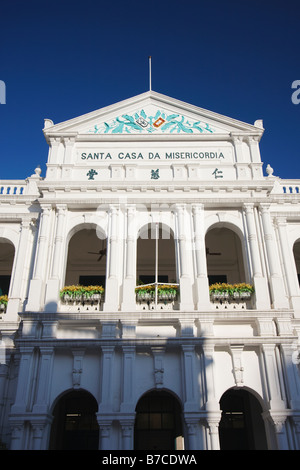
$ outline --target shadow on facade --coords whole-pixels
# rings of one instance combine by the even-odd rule
[[[257,396],[255,392],[245,386],[236,386],[224,391],[214,411],[220,415],[218,421],[210,420],[210,413],[206,411],[206,404],[215,393],[212,389],[212,380],[208,378],[212,371],[214,364],[213,356],[205,356],[206,340],[203,336],[194,347],[183,348],[184,339],[181,344],[183,369],[179,370],[183,392],[180,398],[171,390],[166,388],[166,365],[162,355],[153,367],[153,377],[155,388],[147,391],[140,397],[133,397],[134,405],[130,414],[129,427],[132,431],[128,447],[121,447],[127,450],[176,450],[184,448],[188,450],[208,449],[235,450],[252,450],[275,449],[282,446],[288,449],[297,449],[295,426],[291,418],[286,421],[285,442],[281,434],[281,442],[276,441],[275,427],[269,413],[268,401]],[[49,449],[102,449],[103,441],[103,424],[105,416],[98,413],[98,401],[89,391],[80,388],[75,380],[75,388],[67,390],[55,400],[50,413],[53,417],[50,434]],[[43,341],[54,337],[50,328],[58,321],[69,322],[70,316],[66,314],[55,315],[58,307],[57,302],[49,302],[46,307],[47,313],[40,312],[40,322],[28,322],[28,330],[24,320],[25,329],[23,339],[35,337],[42,346]],[[158,343],[166,352],[174,350],[175,338],[168,338]],[[116,413],[112,425],[121,435],[124,431]],[[101,334],[98,339],[88,346],[93,348],[98,343],[100,355],[101,343]],[[281,386],[284,400],[289,403],[290,398],[283,395],[285,386],[282,381]],[[201,358],[196,369],[194,352]],[[289,376],[298,372],[287,370],[282,376]],[[38,383],[35,377],[32,377],[33,383]],[[80,342],[75,340],[76,348]],[[59,380],[58,376],[50,380]],[[104,448],[110,450],[109,444]],[[38,373],[38,365],[34,373]],[[101,323],[101,317],[96,319]],[[148,351],[151,356],[151,346]]]

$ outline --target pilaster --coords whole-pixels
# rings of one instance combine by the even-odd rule
[[[63,243],[64,239],[66,218],[67,210],[67,206],[62,204],[63,205],[57,205],[56,224],[56,231],[55,235],[53,252],[51,273],[50,278],[47,283],[46,291],[45,306],[45,311],[50,312],[56,312],[58,308],[59,298],[59,290],[61,286],[61,280],[62,270],[63,262],[62,264],[63,254]]]
[[[250,257],[252,269],[253,278],[253,282],[255,290],[255,300],[257,309],[266,310],[270,309],[270,301],[267,294],[268,292],[267,280],[263,275],[259,248],[257,236],[257,232],[254,214],[254,204],[244,204],[244,207],[246,218],[248,236],[248,240],[250,251]]]
[[[206,247],[205,246],[204,217],[204,208],[203,204],[196,204],[192,206],[194,227],[194,247],[195,251],[196,271],[196,277],[195,281],[196,285],[197,301],[197,310],[202,311],[206,311],[210,309],[209,286],[207,272]]]
[[[28,302],[26,307],[26,311],[40,311],[42,304],[42,299],[44,294],[45,282],[45,272],[48,255],[48,253],[50,226],[51,206],[49,205],[42,206],[42,212],[40,218],[40,223],[35,262],[33,277],[30,283]]]
[[[300,318],[300,304],[299,285],[297,276],[297,272],[295,268],[295,262],[290,243],[288,238],[287,229],[287,222],[286,217],[276,217],[276,225],[279,237],[280,246],[281,250],[285,276],[288,292],[289,293],[290,307],[294,309],[295,318]]]
[[[119,310],[119,293],[118,270],[118,261],[121,259],[118,256],[118,245],[119,239],[118,235],[119,221],[119,207],[116,205],[111,205],[109,214],[110,220],[110,232],[108,238],[108,243],[109,247],[108,254],[108,273],[106,281],[105,292],[105,301],[103,309],[106,311],[114,311]]]
[[[15,254],[14,267],[13,275],[10,283],[11,287],[9,295],[9,299],[8,303],[5,317],[6,321],[17,321],[20,310],[22,298],[23,278],[24,280],[25,274],[25,270],[27,266],[26,262],[24,262],[27,258],[27,252],[30,243],[29,238],[31,227],[32,219],[28,217],[24,217],[21,223],[20,230],[19,244]],[[28,273],[25,275],[28,276]]]
[[[179,253],[180,291],[180,311],[189,311],[194,310],[193,296],[191,278],[191,269],[190,264],[188,259],[187,240],[187,227],[185,224],[185,204],[176,204],[178,231],[177,241],[179,249]]]
[[[269,204],[260,204],[259,208],[262,222],[264,239],[265,244],[268,263],[269,271],[269,278],[272,300],[273,306],[275,309],[279,308],[288,308],[287,294],[286,293],[284,287],[282,276],[280,271],[279,256],[275,238],[274,237],[274,230],[272,225],[269,207]]]
[[[121,307],[122,311],[135,311],[136,309],[135,295],[136,277],[136,238],[135,221],[136,209],[135,205],[128,205],[127,208],[127,218],[126,216],[127,224],[125,262],[125,276],[123,280],[122,299],[122,303]]]

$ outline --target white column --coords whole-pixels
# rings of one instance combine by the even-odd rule
[[[25,423],[24,418],[15,418],[11,418],[10,421],[10,426],[12,430],[11,439],[10,450],[23,450],[23,447],[25,439]]]
[[[134,381],[135,363],[135,346],[129,346],[122,346],[123,352],[123,378],[122,397],[122,401],[120,409],[121,412],[130,413],[134,412],[134,387],[135,379]]]
[[[250,249],[250,257],[251,261],[253,278],[253,282],[255,290],[256,308],[263,310],[270,309],[269,291],[266,278],[263,276],[260,255],[258,242],[257,237],[257,233],[254,214],[254,204],[244,204],[244,208],[246,217],[247,228],[248,234],[248,241]]]
[[[282,398],[280,384],[278,366],[276,358],[276,350],[275,352],[276,345],[272,344],[262,344],[261,347],[264,359],[265,372],[267,383],[267,390],[269,395],[270,411],[271,412],[283,411],[285,408],[285,404]]]
[[[115,311],[119,309],[119,300],[118,269],[118,243],[119,239],[118,235],[119,225],[118,227],[119,211],[119,207],[115,205],[111,205],[109,214],[110,218],[110,230],[107,242],[109,246],[108,253],[108,258],[107,267],[108,271],[106,280],[105,293],[105,302],[103,307],[105,311]]]
[[[198,441],[197,437],[199,426],[199,420],[200,419],[187,417],[185,420],[187,429],[188,445],[188,449],[186,450],[199,450]]]
[[[101,401],[98,412],[100,416],[102,412],[103,413],[111,412],[112,406],[112,376],[113,372],[114,352],[114,346],[102,346],[102,375],[100,387],[101,393],[100,391]]]
[[[273,303],[273,308],[289,308],[287,294],[285,291],[283,281],[280,270],[279,258],[277,246],[274,237],[274,230],[272,226],[271,218],[268,204],[260,204],[260,210],[263,229],[264,238],[269,269],[269,278],[272,297]]]
[[[97,417],[100,431],[99,435],[100,441],[99,446],[99,450],[111,450],[111,432],[112,420],[110,419],[101,419],[101,418],[98,414]]]
[[[16,415],[22,414],[26,412],[29,402],[31,391],[32,379],[32,375],[34,371],[34,347],[29,346],[27,347],[21,347],[20,349],[21,357],[19,370],[18,381],[16,392],[15,402],[11,409],[11,416],[17,417]]]
[[[26,278],[27,273],[24,273],[24,271],[27,267],[26,262],[26,257],[27,251],[29,247],[29,240],[31,220],[32,219],[26,218],[21,221],[21,230],[19,240],[19,244],[15,252],[14,267],[13,275],[11,281],[10,287],[9,298],[5,319],[11,321],[17,321],[19,311],[21,306],[20,304],[22,300],[22,295],[23,279]]]
[[[121,427],[122,433],[122,450],[133,450],[134,444],[133,445],[134,437],[134,430],[135,416],[131,417],[133,418],[128,418],[120,420]]]
[[[194,247],[195,251],[196,271],[196,280],[197,302],[197,310],[203,311],[210,310],[209,287],[207,272],[206,247],[205,244],[204,219],[204,204],[196,204],[192,206],[194,227]]]
[[[281,414],[282,413],[271,413],[272,419],[274,423],[275,431],[277,442],[278,450],[291,450],[289,447],[287,435],[286,428],[285,424],[287,416],[285,413]]]
[[[3,348],[1,346],[0,352],[1,356],[0,371],[0,425],[2,430],[3,428],[4,423],[3,422],[5,418],[6,393],[5,392],[7,388],[7,383],[9,376],[9,360],[6,358],[2,358],[3,354],[5,354],[5,351],[2,353],[1,349]]]
[[[263,178],[262,165],[259,147],[259,137],[248,137],[248,143],[250,151],[251,160],[251,164],[250,165],[252,173],[252,177],[254,180],[261,179]]]
[[[50,312],[56,312],[58,308],[59,298],[59,292],[61,285],[61,278],[63,262],[63,245],[65,229],[65,225],[67,210],[67,205],[57,205],[56,226],[56,230],[54,242],[53,254],[52,263],[51,276],[47,283],[45,305],[45,311]]]
[[[214,364],[215,363],[214,354],[214,345],[207,344],[203,346],[203,353],[204,365],[206,381],[206,399],[207,397],[206,406],[206,410],[209,411],[215,412],[220,410],[219,404],[216,399],[215,390]]]
[[[236,160],[235,164],[236,170],[237,179],[243,179],[243,180],[247,179],[247,180],[251,177],[250,172],[250,159],[243,151],[243,141],[244,137],[236,135],[232,137],[235,152]]]
[[[53,347],[40,347],[40,360],[38,376],[39,378],[37,385],[37,389],[35,403],[33,407],[33,413],[40,413],[44,414],[48,413],[50,388],[52,375],[53,355]]]
[[[31,281],[30,286],[28,298],[28,302],[26,307],[26,311],[39,311],[41,308],[44,291],[45,283],[45,270],[48,254],[48,248],[50,228],[50,224],[51,206],[44,206],[42,209],[42,213],[40,217],[40,223],[37,246],[34,269],[33,278]]]
[[[206,398],[207,398],[205,407],[207,412],[208,412],[207,417],[211,412],[214,417],[216,412],[220,412],[220,408],[219,404],[216,399],[215,386],[214,366],[215,362],[214,355],[214,344],[203,344],[203,354],[206,383]]]
[[[197,380],[195,376],[196,367],[195,366],[195,349],[193,345],[182,345],[182,350],[183,358],[182,365],[183,363],[182,385],[185,392],[185,396],[184,409],[185,412],[194,412],[198,411],[198,407],[196,403],[196,384]]]
[[[281,249],[282,257],[284,268],[287,287],[290,299],[290,305],[294,310],[295,317],[300,318],[300,295],[299,286],[296,269],[294,256],[292,250],[288,237],[287,230],[287,222],[285,217],[276,217],[276,223],[279,239]]]
[[[122,302],[122,311],[135,311],[136,309],[135,293],[136,279],[136,230],[135,224],[136,210],[135,205],[127,206],[127,232],[126,237],[125,270],[125,277],[123,280],[123,287],[122,291],[123,295]]]
[[[177,239],[179,255],[180,291],[180,310],[182,311],[186,310],[189,311],[194,310],[193,293],[192,289],[191,274],[191,268],[188,261],[187,240],[188,232],[185,223],[185,204],[176,204],[177,218],[177,224],[178,228]]]
[[[32,450],[47,450],[48,436],[50,429],[52,421],[52,416],[46,415],[45,417],[41,416],[34,417],[32,414],[30,419],[31,423],[32,433]]]
[[[282,354],[281,355],[283,366],[285,371],[284,376],[287,382],[286,387],[289,403],[289,407],[293,410],[300,410],[300,380],[298,368],[298,365],[294,359],[294,353],[298,353],[296,345],[292,346],[288,344],[281,344],[280,349]]]
[[[210,415],[208,419],[207,418],[209,432],[211,448],[211,450],[220,450],[219,428],[220,417],[221,417],[219,413],[214,417]]]
[[[72,155],[73,149],[75,142],[75,137],[66,137],[68,138],[64,138],[65,153],[64,154],[64,162],[65,164],[69,164],[72,163]]]

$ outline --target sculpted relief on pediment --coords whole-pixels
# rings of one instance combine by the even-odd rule
[[[179,134],[212,134],[216,131],[209,123],[199,120],[192,120],[179,113],[171,113],[161,109],[153,108],[146,109],[148,108],[128,114],[128,113],[122,114],[112,119],[95,125],[87,131],[91,134],[136,134],[145,133],[152,134],[156,133]]]

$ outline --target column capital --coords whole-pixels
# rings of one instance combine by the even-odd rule
[[[269,203],[259,203],[259,209],[260,209],[262,213],[269,213],[269,211],[271,204]]]
[[[56,208],[58,212],[58,213],[62,213],[66,211],[67,209],[67,204],[59,203],[57,205],[56,203]]]
[[[204,209],[204,204],[202,203],[195,203],[193,204],[192,205],[192,209],[193,213],[195,213],[202,212]]]

